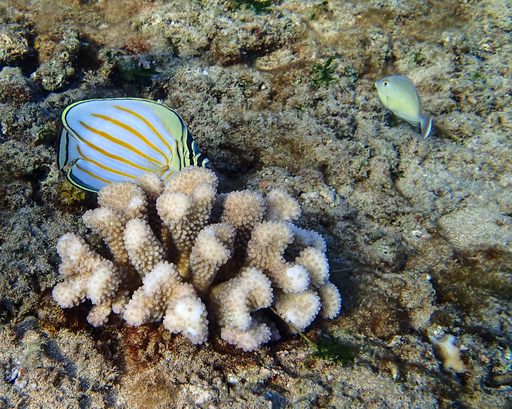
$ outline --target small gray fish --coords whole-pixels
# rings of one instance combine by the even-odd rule
[[[422,115],[422,110],[420,101],[415,87],[411,80],[405,76],[401,75],[393,75],[384,78],[375,83],[377,89],[379,98],[385,107],[393,112],[397,117],[406,121],[414,126],[420,126],[421,133],[424,138],[427,138],[431,132],[433,125],[433,120],[432,116],[426,116]]]

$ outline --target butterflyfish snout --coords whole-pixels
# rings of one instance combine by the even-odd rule
[[[86,191],[96,192],[105,185],[116,181],[135,180],[141,173],[152,172],[157,174],[165,181],[175,172],[188,165],[203,166],[209,161],[199,150],[182,119],[176,112],[159,103],[149,100],[133,98],[112,98],[79,101],[67,107],[62,114],[63,129],[61,133],[57,158],[59,169],[71,162],[76,161],[67,173],[68,180],[74,185]]]
[[[429,136],[433,127],[433,120],[432,116],[423,115],[420,100],[416,88],[410,79],[402,75],[393,75],[384,78],[375,83],[378,93],[379,98],[384,106],[388,109],[392,111],[394,115],[401,119],[406,121],[414,126],[419,126],[422,136],[425,138]]]

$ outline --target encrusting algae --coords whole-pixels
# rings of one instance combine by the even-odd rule
[[[83,222],[102,237],[112,253],[112,260],[108,260],[93,251],[82,238],[72,233],[63,234],[56,248],[62,259],[59,271],[64,280],[53,289],[53,298],[62,308],[69,308],[89,299],[94,305],[87,318],[91,325],[98,326],[105,324],[111,312],[118,314],[132,326],[163,320],[164,327],[173,333],[181,333],[195,344],[202,344],[208,338],[208,324],[211,317],[220,325],[222,339],[248,352],[279,336],[275,326],[262,310],[271,307],[279,317],[301,331],[308,327],[319,313],[324,318],[335,318],[341,309],[341,298],[338,290],[330,281],[325,242],[318,233],[297,227],[291,223],[298,218],[301,212],[298,202],[282,190],[272,190],[264,197],[253,191],[239,191],[217,196],[217,177],[211,170],[190,166],[173,175],[165,186],[156,174],[144,174],[135,182],[115,182],[101,189],[98,196],[99,208],[85,212]]]

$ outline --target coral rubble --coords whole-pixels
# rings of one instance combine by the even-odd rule
[[[301,229],[291,223],[300,216],[299,203],[282,190],[271,190],[266,197],[252,191],[239,191],[217,196],[217,176],[206,168],[188,167],[175,174],[165,185],[156,175],[144,174],[135,183],[120,182],[105,186],[98,194],[99,207],[83,214],[84,223],[103,238],[113,256],[111,261],[94,252],[82,238],[72,233],[63,234],[58,243],[57,250],[62,259],[59,271],[64,280],[53,289],[53,298],[62,308],[69,308],[89,299],[93,305],[88,317],[89,324],[103,326],[111,312],[121,315],[128,324],[136,326],[162,320],[166,329],[173,333],[181,333],[195,344],[202,344],[208,337],[208,316],[219,324],[221,337],[226,341],[248,351],[278,336],[275,326],[260,310],[271,307],[285,321],[302,331],[320,314],[324,318],[335,318],[341,307],[341,298],[337,288],[329,280],[329,270],[324,239],[315,232]]]
[[[455,345],[456,338],[452,335],[447,334],[442,340],[440,340],[430,334],[428,337],[431,343],[440,351],[443,361],[443,366],[446,371],[452,369],[458,373],[465,372],[466,368],[460,356],[460,348]]]

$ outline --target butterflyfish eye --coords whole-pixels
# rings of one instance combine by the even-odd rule
[[[386,79],[386,81],[383,81],[383,85],[386,87],[390,84],[389,83]]]
[[[67,173],[68,180],[74,185],[87,191],[96,192],[105,185],[120,180],[134,180],[144,172],[154,172],[165,181],[174,173],[189,165],[203,166],[209,161],[200,152],[196,143],[192,138],[181,117],[174,111],[159,103],[147,100],[134,98],[114,98],[80,101],[71,105],[64,110],[62,117],[64,127],[60,137],[58,163],[61,170],[67,163],[75,162]]]

